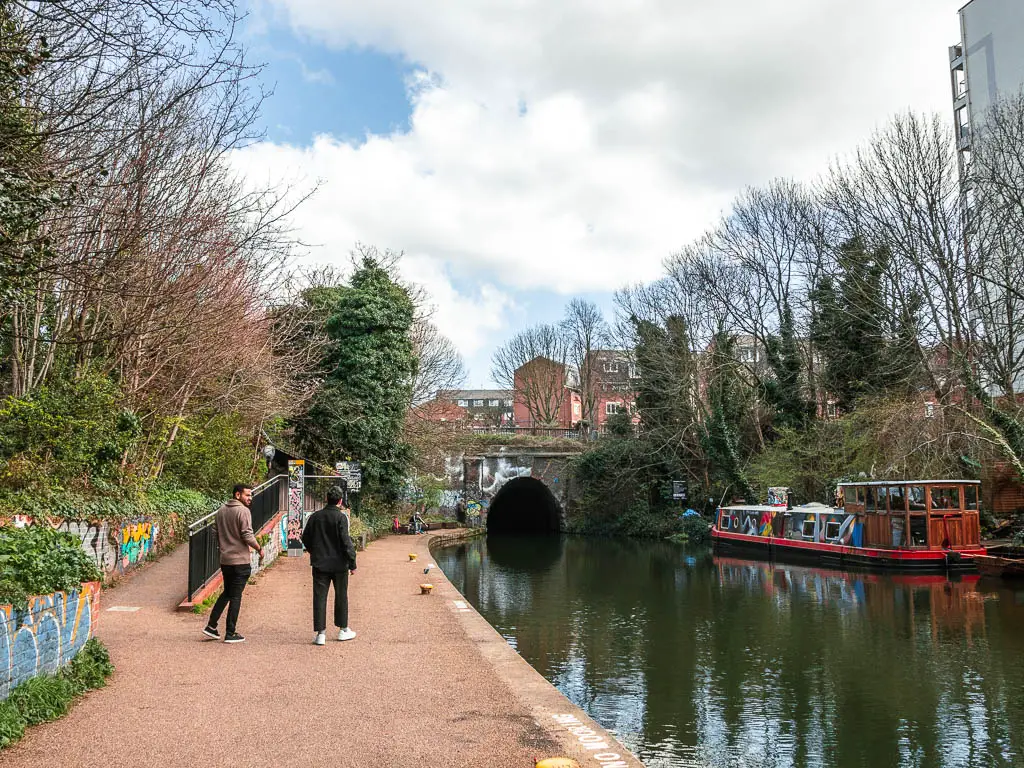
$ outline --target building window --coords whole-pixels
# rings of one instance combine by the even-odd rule
[[[833,400],[828,400],[826,403],[825,413],[827,418],[833,419],[838,418],[838,408],[836,402]]]
[[[935,414],[935,402],[929,401],[925,403],[925,418],[934,418]]]
[[[605,407],[606,415],[613,415],[619,412],[619,408],[621,407],[621,403],[613,402],[608,402]]]
[[[619,361],[606,361],[603,365],[603,369],[605,373],[619,373]]]
[[[504,401],[504,407],[512,407],[513,405],[513,400],[511,399],[507,399],[505,400]]]
[[[483,407],[485,402],[485,401],[481,399],[478,399],[473,401],[474,408],[475,407]]]
[[[494,399],[489,401],[489,407],[499,407],[500,405],[500,401],[496,399]]]
[[[461,399],[457,401],[458,406],[463,407],[467,407],[468,405],[468,401],[464,399]]]
[[[640,377],[639,370],[636,365],[630,364],[628,370],[628,375],[630,379],[636,379]]]

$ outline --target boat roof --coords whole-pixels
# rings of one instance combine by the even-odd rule
[[[775,512],[786,508],[782,506],[758,505],[747,505],[739,504],[722,507],[719,509],[734,510],[741,510],[763,512]]]
[[[934,480],[909,480],[896,479],[892,480],[869,480],[844,482],[838,483],[838,487],[855,486],[878,486],[901,485],[923,485],[946,484],[973,484],[980,485],[981,480],[954,479]]]

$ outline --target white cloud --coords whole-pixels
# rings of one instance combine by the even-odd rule
[[[410,86],[414,109],[409,132],[370,137],[358,146],[321,135],[308,147],[266,144],[247,151],[244,165],[300,173],[326,181],[323,191],[299,215],[303,236],[345,254],[356,240],[404,250],[439,276],[431,286],[442,296],[451,298],[450,276],[493,286],[501,311],[485,316],[493,328],[509,305],[505,292],[545,287],[567,292],[612,289],[627,281],[655,277],[664,257],[706,228],[742,186],[782,175],[811,178],[835,155],[851,150],[892,114],[905,108],[950,110],[947,47],[957,36],[956,10],[963,0],[774,0],[513,0],[452,3],[434,0],[265,0],[261,17],[288,24],[311,41],[330,46],[365,46],[407,57],[425,70]],[[451,312],[441,328],[471,347],[479,339]],[[468,300],[481,310],[490,298],[483,288]]]

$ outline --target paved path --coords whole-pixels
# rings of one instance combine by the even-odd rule
[[[351,625],[360,633],[354,642],[311,645],[311,580],[307,558],[282,558],[246,590],[238,629],[249,641],[235,646],[205,640],[200,633],[205,617],[175,612],[186,579],[187,547],[182,547],[102,595],[98,634],[108,646],[117,668],[107,688],[88,694],[63,720],[31,729],[22,742],[0,755],[1,766],[93,766],[244,767],[251,766],[532,766],[533,758],[565,753],[573,739],[550,729],[552,712],[577,712],[534,672],[474,613],[456,612],[452,599],[460,597],[436,570],[430,575],[438,588],[433,596],[418,595],[427,537],[386,537],[360,555],[359,569],[350,582]],[[407,552],[419,550],[420,564],[409,563]],[[138,607],[137,612],[111,612],[113,606]]]

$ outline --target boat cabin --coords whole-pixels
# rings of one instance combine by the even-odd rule
[[[846,515],[855,516],[862,528],[861,537],[863,547],[908,548],[935,550],[950,549],[974,549],[980,546],[980,482],[974,480],[900,481],[864,481],[839,484],[840,502]]]

